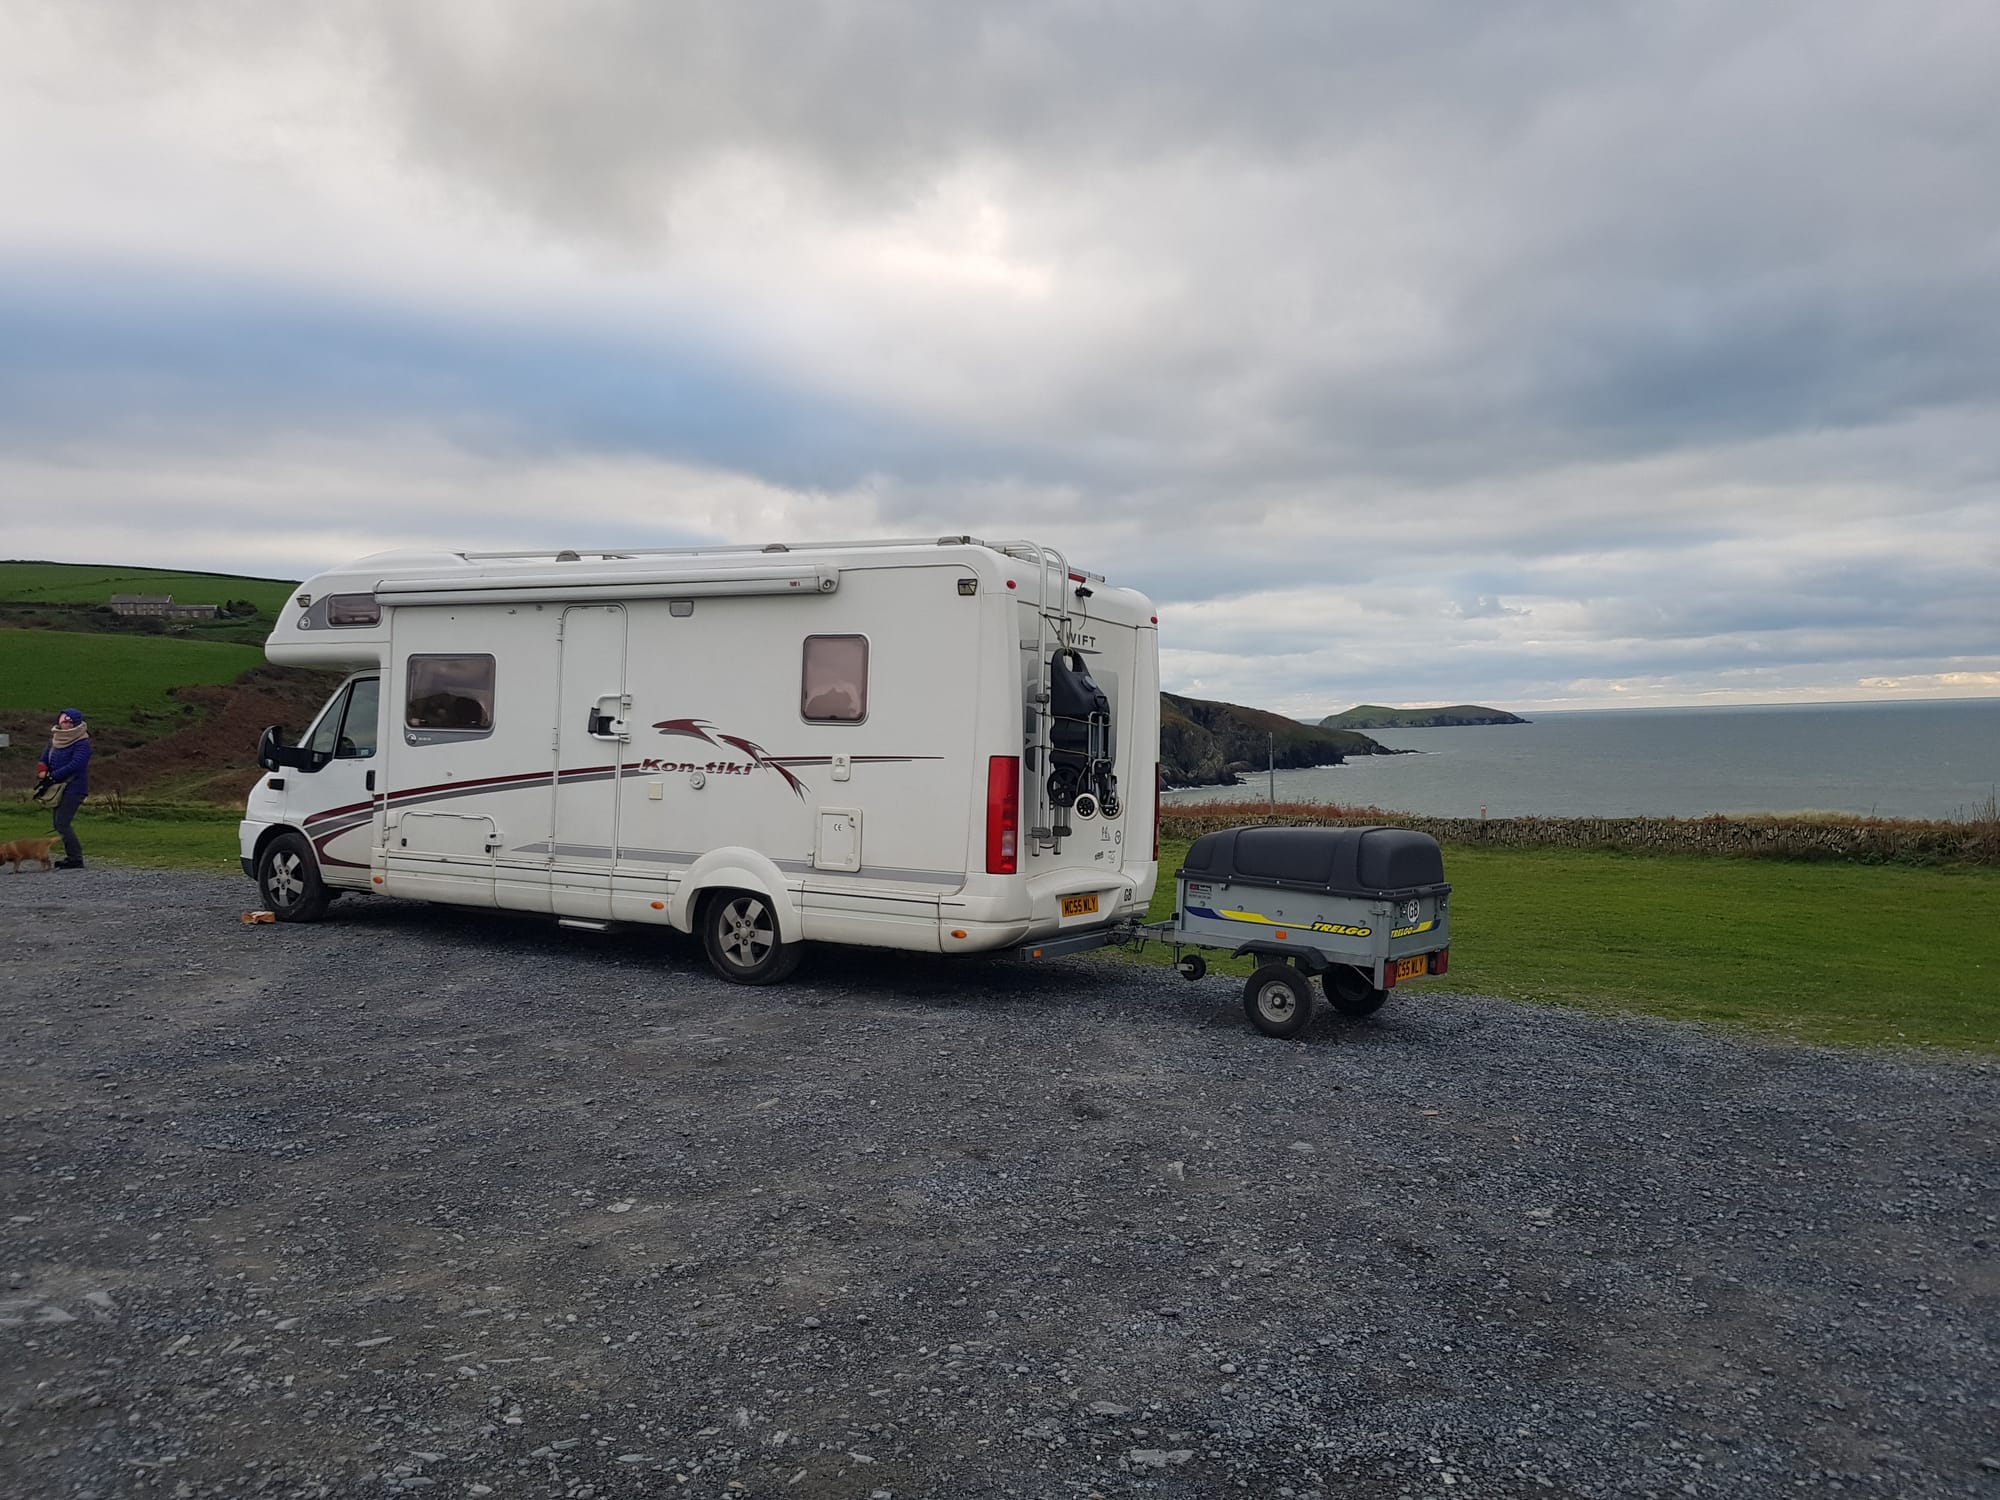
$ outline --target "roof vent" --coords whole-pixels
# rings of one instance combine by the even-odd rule
[[[580,555],[577,551],[566,549],[557,553],[555,560],[559,562],[575,562],[580,561]]]
[[[773,543],[765,546],[760,550],[764,553],[787,553],[791,549],[784,543]]]

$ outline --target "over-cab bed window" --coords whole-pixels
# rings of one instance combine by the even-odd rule
[[[867,715],[869,645],[865,635],[818,635],[805,638],[803,656],[801,714],[806,721],[830,723],[861,722]]]
[[[408,657],[405,726],[414,729],[485,731],[492,728],[496,659],[491,655],[424,655]]]
[[[373,594],[337,594],[330,597],[327,604],[327,619],[330,626],[340,628],[370,627],[380,624],[381,612],[379,603]]]

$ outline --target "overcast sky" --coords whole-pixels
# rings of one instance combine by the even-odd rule
[[[387,546],[607,546],[893,534],[1031,535],[1159,601],[1167,686],[1313,717],[1358,702],[1485,702],[1512,707],[2000,694],[2000,8],[1988,0],[1292,4],[480,3],[6,3],[0,28],[0,555],[199,566],[294,577]]]

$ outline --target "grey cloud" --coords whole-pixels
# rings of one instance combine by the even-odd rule
[[[565,231],[668,236],[684,179],[707,163],[745,153],[771,160],[864,216],[923,196],[966,159],[999,160],[1060,226],[1068,202],[1110,189],[1107,218],[1039,230],[1058,256],[1095,244],[1180,284],[1112,380],[1093,380],[1094,353],[1054,338],[1037,350],[1076,421],[1060,438],[1084,478],[1121,464],[1114,435],[1142,439],[1123,467],[1192,462],[1211,478],[1295,478],[1331,465],[1423,482],[1817,426],[1864,423],[2000,391],[2000,355],[1964,309],[2000,301],[2000,263],[1944,245],[1991,243],[2000,212],[1985,186],[2000,128],[1978,102],[1999,80],[1975,59],[2000,39],[2000,16],[1974,5],[1936,7],[1927,26],[1819,6],[1404,6],[1181,6],[1140,14],[1093,6],[652,6],[633,3],[501,27],[446,6],[384,8],[373,33],[385,94],[417,158]],[[1346,334],[1369,296],[1428,300],[1439,332],[1388,354],[1353,348]],[[1407,258],[1337,284],[1351,242],[1376,235]],[[1247,423],[1253,442],[1227,442],[1221,423]]]
[[[221,292],[209,338],[146,349],[75,312],[49,314],[3,358],[11,448],[176,444],[403,421],[464,448],[468,472],[572,455],[711,467],[783,490],[782,514],[819,529],[1035,531],[1202,622],[1203,672],[1231,655],[1257,692],[1320,697],[1472,697],[1479,682],[1532,698],[1618,669],[1681,684],[1702,673],[1919,675],[1924,660],[2000,660],[1989,581],[2000,560],[2000,350],[1986,326],[2000,299],[2000,13],[1985,3],[1565,4],[1093,5],[408,4],[355,0],[295,20],[245,0],[174,6],[80,2],[49,13],[82,30],[113,118],[129,98],[208,99],[272,60],[307,55],[329,73],[324,97],[458,230],[490,224],[493,256],[569,264],[572,290],[611,273],[703,303],[697,338],[682,313],[583,334],[561,295],[508,308],[506,334],[464,338],[392,295],[325,336]],[[1002,250],[1033,291],[927,287],[881,249],[957,191],[994,204]],[[314,163],[284,155],[277,132],[242,143],[275,182]],[[143,225],[120,251],[143,264]]]
[[[1987,188],[2000,147],[2000,117],[1989,110],[2000,13],[1969,3],[1927,6],[1921,19],[1826,5],[1323,5],[747,5],[609,0],[591,7],[348,4],[306,32],[307,43],[351,59],[358,107],[392,123],[408,165],[565,240],[597,240],[642,263],[671,267],[691,185],[719,163],[761,161],[777,174],[773,191],[823,220],[873,223],[931,197],[966,162],[988,164],[1014,208],[1021,250],[1072,277],[1085,263],[1140,287],[1127,324],[1068,331],[1059,322],[983,350],[950,317],[915,333],[929,365],[964,358],[1000,396],[993,416],[1023,473],[1127,492],[1174,472],[1243,491],[1335,472],[1418,488],[1897,417],[1908,412],[2000,400],[2000,350],[1965,310],[2000,303],[2000,202]],[[178,25],[155,6],[137,12],[146,57],[278,44],[261,8],[210,3]],[[255,43],[236,42],[219,16],[243,20]]]
[[[407,112],[414,141],[537,209],[627,225],[652,217],[672,195],[675,171],[720,153],[756,150],[803,163],[871,203],[924,191],[938,170],[971,153],[1096,165],[1222,151],[1257,161],[1296,156],[1367,125],[1428,113],[1426,101],[1448,92],[1486,124],[1532,110],[1536,91],[1588,54],[1579,32],[1618,30],[1575,21],[1524,40],[1518,22],[1555,16],[1556,7],[1495,8],[1179,4],[1139,9],[1077,4],[708,4],[518,7],[511,28],[468,6],[383,6],[376,14],[384,74]]]
[[[1465,600],[1454,601],[1449,607],[1452,614],[1461,619],[1504,618],[1516,618],[1528,615],[1530,610],[1508,606],[1494,596],[1481,594]]]

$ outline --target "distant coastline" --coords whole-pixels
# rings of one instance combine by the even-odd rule
[[[1507,711],[1471,704],[1406,709],[1375,705],[1361,705],[1319,720],[1320,728],[1359,731],[1378,729],[1436,728],[1526,724],[1531,721]]]

